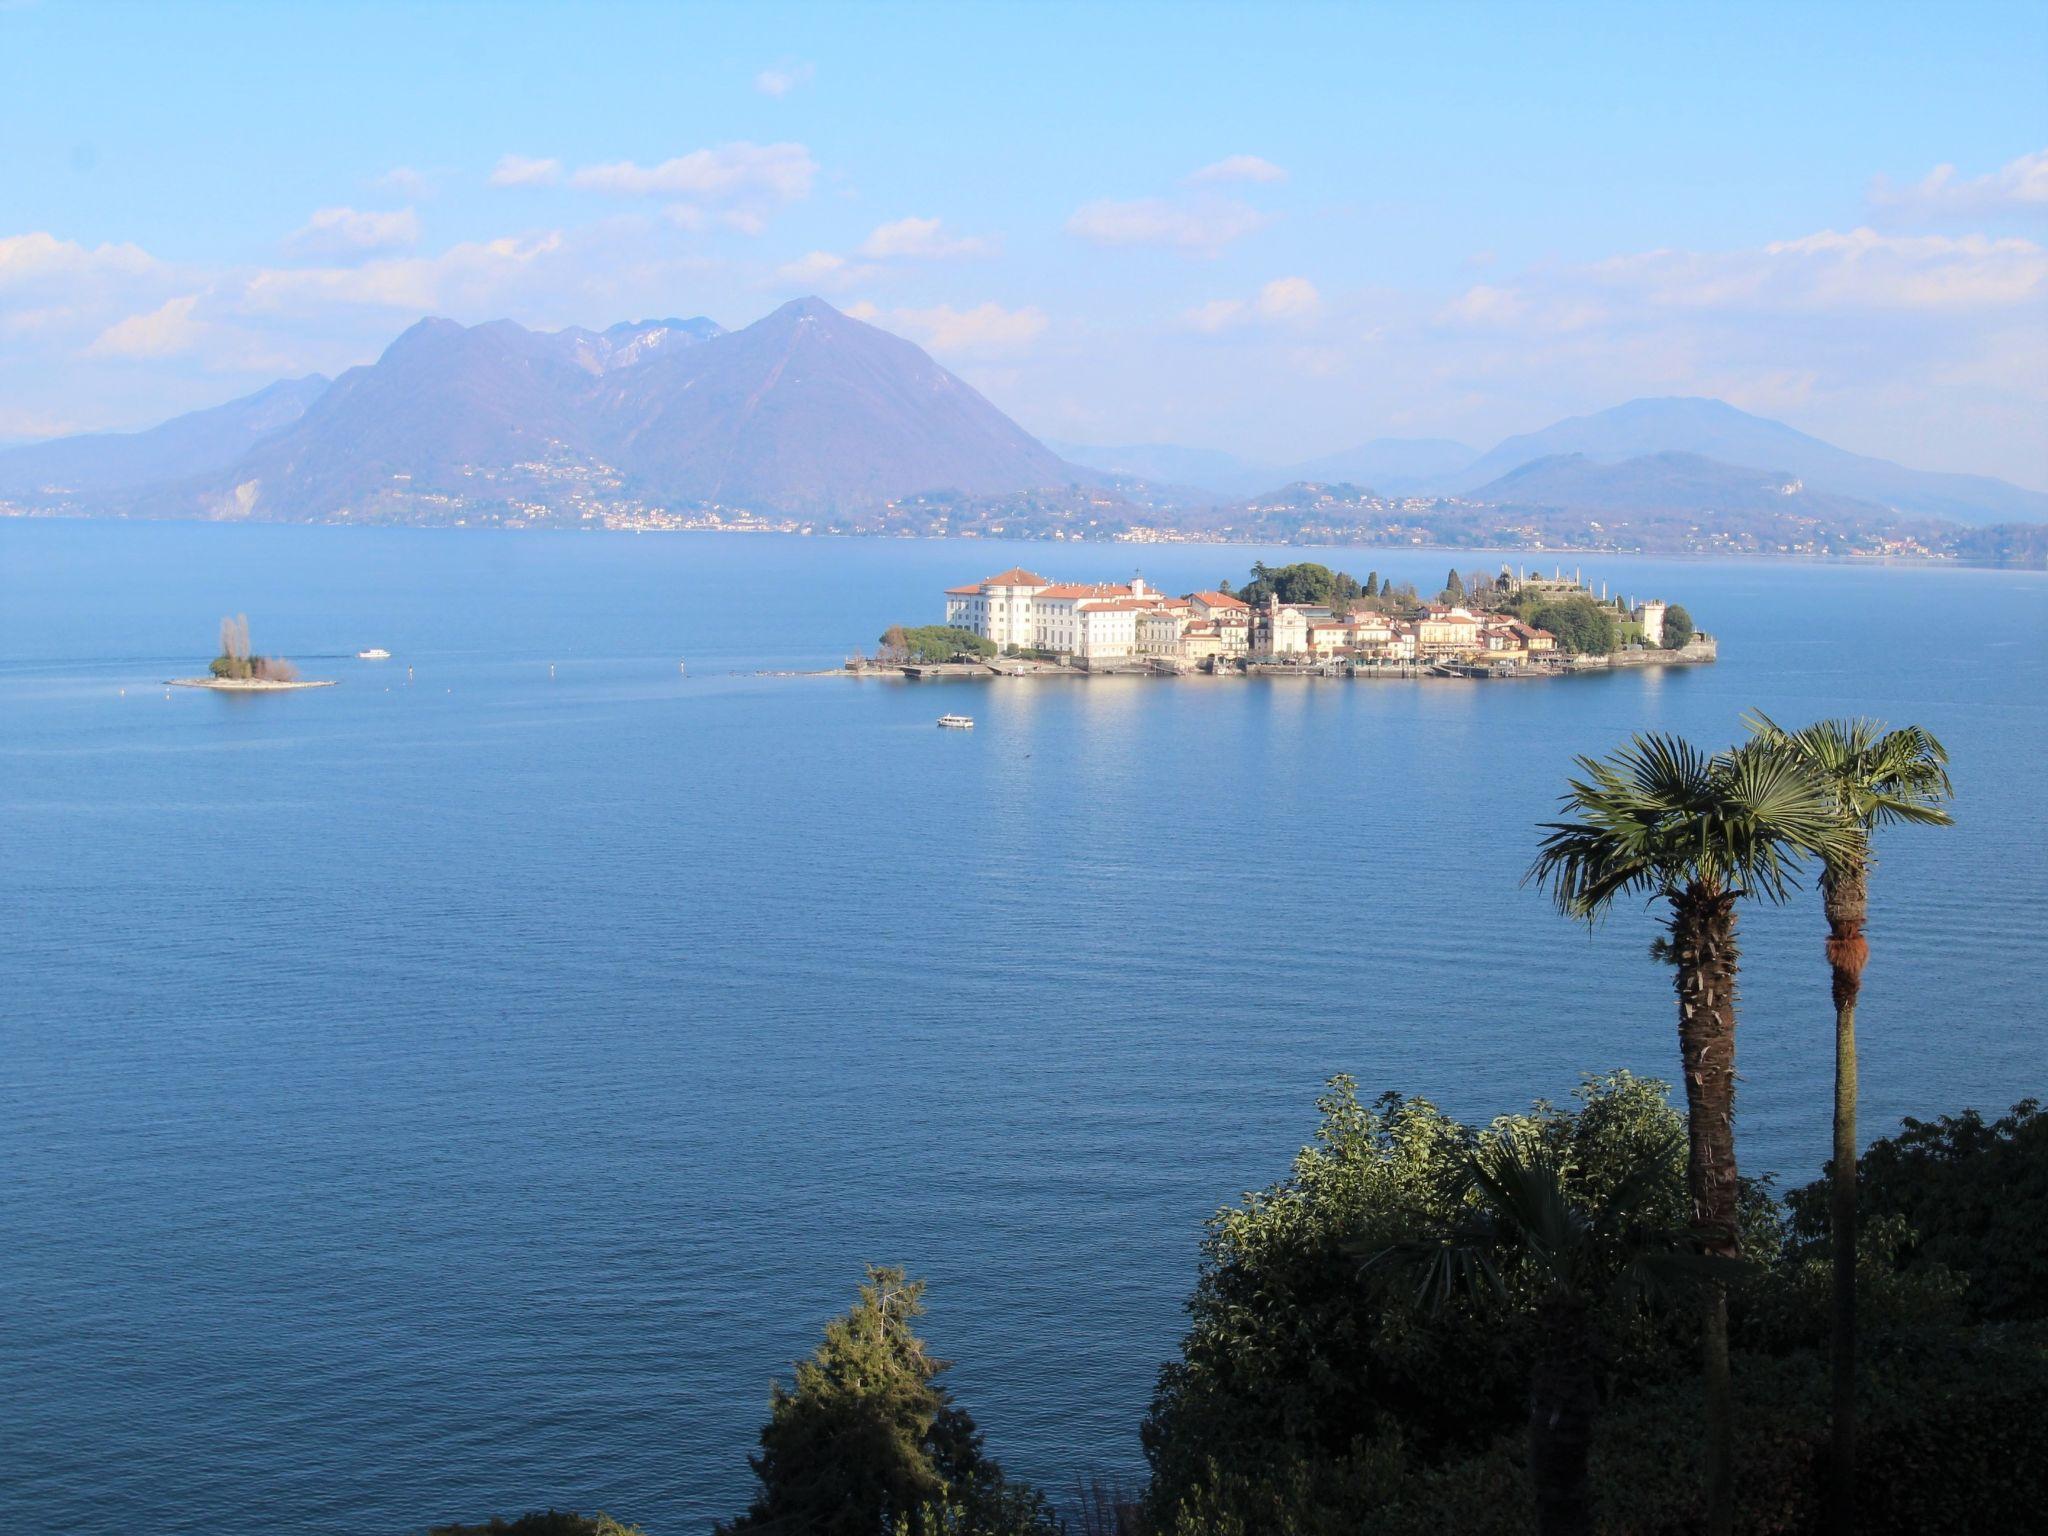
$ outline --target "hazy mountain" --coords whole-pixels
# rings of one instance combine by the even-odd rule
[[[1348,482],[1371,487],[1383,495],[1400,496],[1433,492],[1462,473],[1480,456],[1478,450],[1452,440],[1428,438],[1378,438],[1352,449],[1297,464],[1284,471],[1286,480],[1312,482]]]
[[[1077,472],[914,344],[844,315],[818,298],[792,301],[751,326],[606,378],[594,415],[598,451],[649,496],[783,510],[830,511],[869,505],[933,489],[995,494],[1070,483]]]
[[[345,372],[302,418],[214,476],[154,490],[140,499],[137,510],[282,519],[347,515],[434,517],[451,504],[536,504],[553,508],[590,489],[671,506],[707,502],[750,511],[831,512],[937,489],[989,495],[1071,483],[1088,475],[1066,464],[914,345],[809,299],[792,302],[742,330],[727,333],[708,320],[637,322],[603,331],[532,332],[508,320],[467,327],[445,319],[422,320],[398,338],[375,364]]]
[[[0,450],[0,494],[29,495],[59,490],[89,494],[203,474],[232,464],[261,439],[295,422],[328,387],[328,380],[318,374],[275,383],[253,394],[216,407],[180,416],[150,429],[129,433],[93,433]]]
[[[603,374],[593,375],[581,354],[582,338],[574,333],[534,333],[506,320],[466,328],[447,319],[427,319],[405,331],[373,365],[347,370],[293,426],[260,444],[219,475],[144,498],[142,510],[287,518],[329,515],[379,492],[455,495],[473,489],[475,467],[512,465],[547,457],[558,444],[577,444],[585,435],[580,403]]]
[[[1271,486],[1282,476],[1275,468],[1245,460],[1226,451],[1161,444],[1114,446],[1047,443],[1066,460],[1114,475],[1129,476],[1149,484],[1201,489],[1220,497],[1248,495]]]
[[[1608,463],[1666,452],[1695,454],[1727,463],[1773,465],[1804,481],[1809,488],[1925,514],[1971,521],[2048,518],[2048,496],[1988,477],[1912,470],[1888,461],[1851,453],[1791,428],[1712,399],[1673,397],[1637,400],[1591,415],[1566,419],[1540,431],[1508,438],[1456,476],[1455,487],[1471,494],[1531,460],[1573,454]]]
[[[1698,514],[1704,517],[1748,514],[1887,517],[1884,506],[1813,489],[1789,472],[1749,468],[1690,453],[1662,452],[1606,464],[1579,453],[1548,456],[1524,464],[1470,492],[1469,499],[1506,507],[1552,508],[1621,514]]]
[[[1456,476],[1478,457],[1478,450],[1452,440],[1421,438],[1379,438],[1344,451],[1289,465],[1248,460],[1224,451],[1159,444],[1112,447],[1066,444],[1054,445],[1067,460],[1154,483],[1201,488],[1226,496],[1239,497],[1267,492],[1275,486],[1303,482],[1354,482],[1393,496],[1425,493]]]

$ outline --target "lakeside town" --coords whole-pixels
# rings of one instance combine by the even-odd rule
[[[847,671],[924,677],[1058,673],[1536,677],[1620,666],[1712,663],[1719,649],[1681,604],[1594,589],[1579,570],[1541,573],[1503,563],[1498,572],[1452,570],[1433,598],[1371,571],[1363,581],[1315,562],[1277,567],[1256,563],[1246,584],[1170,595],[1134,574],[1128,582],[1061,583],[1019,566],[944,591],[944,623],[885,630],[877,654],[849,658]]]

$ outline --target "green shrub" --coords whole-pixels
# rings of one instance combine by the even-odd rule
[[[428,1536],[646,1536],[639,1527],[625,1525],[602,1513],[592,1517],[550,1509],[544,1512],[530,1512],[509,1521],[496,1517],[482,1525],[450,1525],[434,1527]]]
[[[1859,1208],[1865,1225],[1896,1217],[1909,1231],[1894,1255],[1897,1269],[1936,1265],[1968,1280],[1963,1303],[1971,1316],[1991,1320],[2048,1319],[2048,1115],[2030,1098],[1998,1120],[1987,1122],[1975,1109],[1929,1121],[1906,1118],[1899,1134],[1874,1142],[1859,1160]],[[1825,1181],[1817,1181],[1787,1195],[1792,1242],[1802,1255],[1823,1259],[1828,1252],[1828,1191]]]
[[[1154,1474],[1150,1508],[1162,1520],[1219,1478],[1257,1485],[1277,1467],[1343,1462],[1374,1442],[1397,1438],[1421,1464],[1482,1448],[1524,1418],[1535,1337],[1527,1294],[1504,1305],[1459,1298],[1433,1317],[1361,1277],[1362,1256],[1443,1228],[1463,1209],[1446,1190],[1448,1176],[1481,1137],[1531,1137],[1553,1146],[1571,1171],[1572,1198],[1597,1206],[1649,1147],[1669,1160],[1659,1222],[1684,1224],[1684,1140],[1664,1084],[1619,1073],[1587,1080],[1570,1112],[1544,1104],[1476,1131],[1422,1100],[1388,1095],[1367,1108],[1349,1078],[1336,1078],[1319,1104],[1323,1122],[1287,1180],[1212,1218],[1179,1359],[1164,1366],[1141,1437]],[[1691,1369],[1690,1318],[1628,1319],[1615,1315],[1606,1330],[1617,1351],[1609,1369],[1653,1376]]]

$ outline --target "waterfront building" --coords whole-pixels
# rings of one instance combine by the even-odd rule
[[[1631,617],[1641,627],[1645,644],[1652,647],[1662,646],[1664,637],[1664,625],[1667,608],[1666,602],[1653,600],[1641,603],[1632,610]]]
[[[1036,644],[1034,602],[1036,595],[1052,586],[1045,578],[1017,566],[974,584],[946,590],[946,624],[968,630],[994,642],[1000,647],[1027,647]]]
[[[1481,648],[1480,640],[1481,620],[1465,608],[1432,605],[1425,609],[1416,627],[1416,646],[1419,654],[1449,656],[1475,653]]]
[[[1104,659],[1131,655],[1136,646],[1135,615],[1160,596],[1137,577],[1129,584],[1055,584],[1040,589],[1030,597],[1033,640],[1024,643],[1062,654]]]
[[[1188,595],[1187,599],[1197,620],[1216,621],[1226,619],[1238,619],[1248,624],[1251,612],[1250,607],[1239,598],[1217,591],[1198,591]]]

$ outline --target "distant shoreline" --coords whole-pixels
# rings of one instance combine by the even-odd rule
[[[58,522],[118,522],[138,525],[279,528],[344,528],[408,532],[666,535],[719,534],[800,539],[854,539],[881,542],[1009,543],[1050,547],[1197,548],[1346,549],[1462,555],[1504,555],[1528,558],[1574,556],[1693,562],[1781,562],[1802,564],[2044,573],[2048,564],[1975,560],[1959,557],[1781,551],[1661,550],[1637,547],[1558,545],[1479,545],[1394,542],[1302,542],[1180,537],[1153,539],[1016,537],[746,526],[671,528],[598,526],[568,523],[452,523],[363,522],[340,518],[271,521],[211,518],[131,517],[117,513],[51,512],[17,509],[0,501],[0,524]]]

